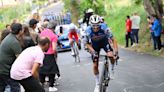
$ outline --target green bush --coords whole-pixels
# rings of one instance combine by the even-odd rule
[[[78,14],[79,15],[75,17],[80,17],[78,16],[82,17],[83,17],[84,11],[87,9],[92,8],[95,12],[97,14],[101,15],[105,15],[106,13],[104,7],[104,2],[103,4],[102,0],[96,0],[98,1],[94,4],[93,5],[93,0],[80,0],[80,2],[79,2],[76,0],[64,0],[65,5],[65,9],[71,11],[72,11],[72,8],[76,8],[78,13]]]
[[[9,7],[5,7],[1,9],[0,10],[0,14],[2,18],[0,21],[1,21],[0,29],[2,29],[6,26],[4,25],[11,23],[13,19],[17,18],[18,19],[21,21],[23,21],[26,16],[25,15],[29,13],[31,9],[29,4],[23,4],[21,5],[13,6]]]

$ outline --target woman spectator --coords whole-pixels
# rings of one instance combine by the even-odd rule
[[[22,48],[23,50],[29,47],[34,46],[35,46],[35,44],[30,34],[28,26],[24,25],[23,26],[24,34],[23,35],[23,39],[22,37],[23,44]]]
[[[38,21],[37,25],[35,29],[36,32],[39,33],[42,31],[41,23],[42,25],[41,20],[41,18],[39,14],[40,13],[34,13],[31,19],[34,19]]]
[[[57,70],[58,67],[56,63],[55,55],[58,53],[56,53],[57,43],[57,35],[55,35],[52,29],[56,27],[56,23],[55,26],[53,23],[49,23],[48,28],[46,28],[41,32],[40,36],[43,37],[48,37],[50,40],[50,46],[47,52],[45,52],[45,57],[43,61],[43,65],[40,69],[40,73],[39,71],[40,76],[40,80],[43,85],[45,81],[45,77],[48,76],[49,78],[49,91],[55,91],[59,90],[55,87],[54,86],[55,76],[58,72],[58,68]]]

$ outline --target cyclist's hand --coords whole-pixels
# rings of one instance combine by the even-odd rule
[[[93,60],[96,61],[98,60],[98,53],[94,51],[93,53],[92,51]]]
[[[118,51],[115,51],[115,57],[118,61],[119,57]]]

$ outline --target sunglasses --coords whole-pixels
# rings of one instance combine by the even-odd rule
[[[94,24],[93,23],[92,28],[96,29],[94,28],[99,28],[101,26],[98,24]]]

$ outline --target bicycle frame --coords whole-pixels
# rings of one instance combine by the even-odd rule
[[[100,92],[106,92],[106,88],[108,87],[108,84],[110,80],[110,79],[109,75],[110,77],[109,72],[109,65],[108,56],[105,55],[105,62],[104,62],[101,76],[100,83]]]
[[[75,60],[76,63],[77,61],[77,59],[79,63],[80,61],[79,52],[77,44],[75,41],[75,39],[73,45],[73,50],[75,54],[74,56]]]

